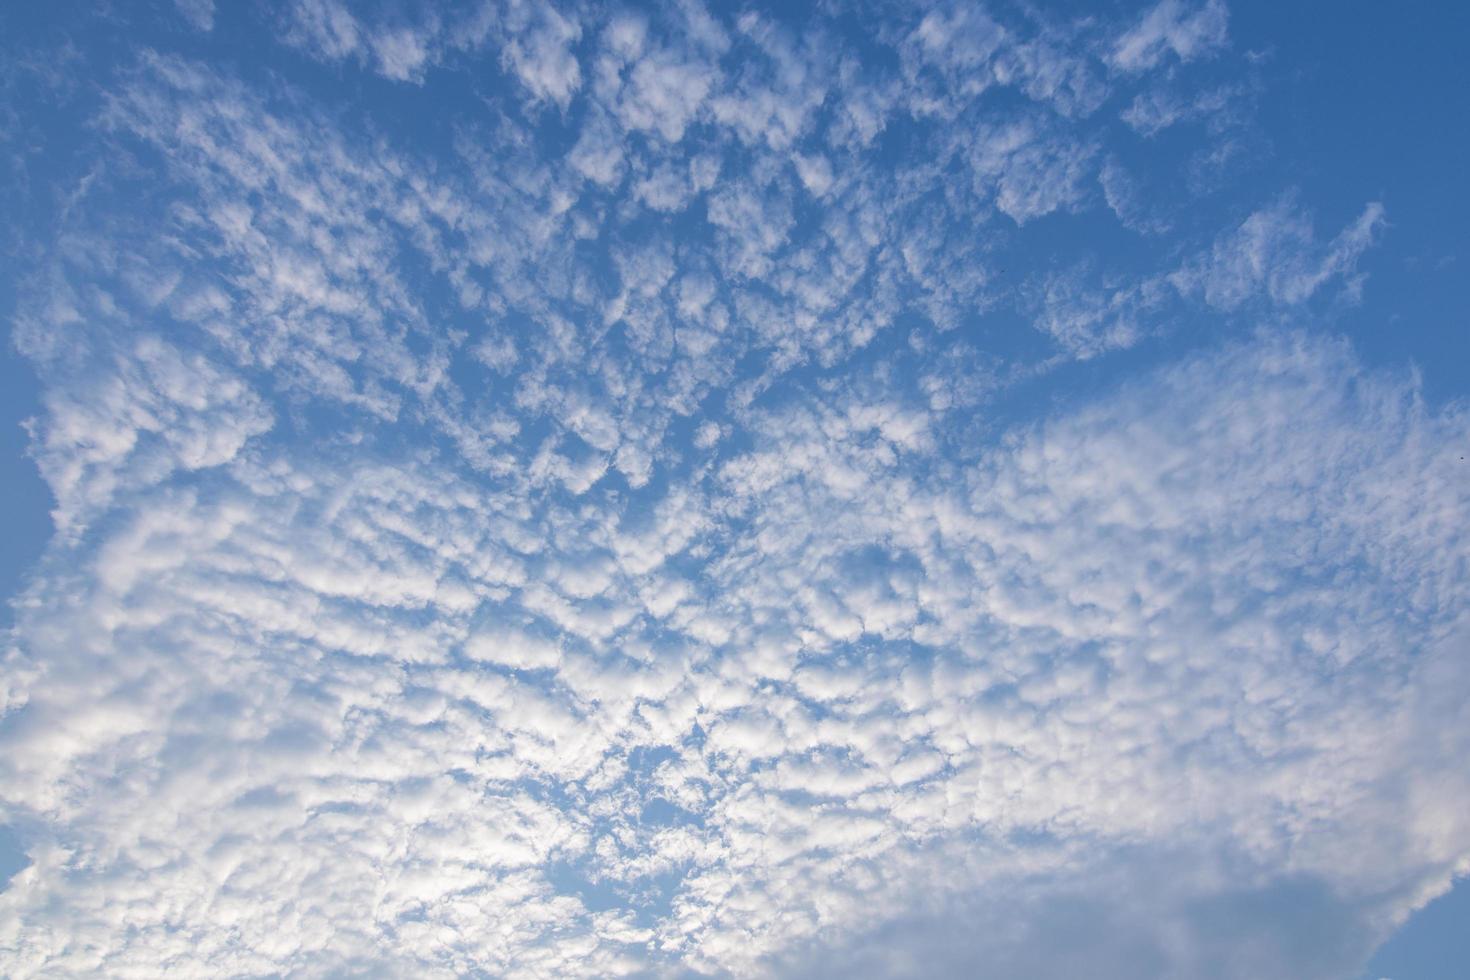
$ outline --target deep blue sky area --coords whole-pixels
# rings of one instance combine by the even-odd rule
[[[0,599],[0,975],[343,975],[1078,975],[1454,980],[1470,972],[1470,795],[1470,193],[1470,4],[1225,0],[861,4],[166,0],[135,4],[70,0],[0,10]]]
[[[1440,398],[1464,398],[1465,364],[1470,363],[1470,331],[1466,325],[1465,229],[1470,227],[1470,201],[1460,176],[1470,168],[1470,66],[1460,54],[1460,40],[1470,33],[1470,8],[1455,3],[1415,2],[1388,8],[1368,2],[1240,4],[1233,7],[1233,30],[1240,45],[1263,52],[1274,81],[1261,104],[1261,120],[1283,163],[1317,203],[1324,221],[1349,216],[1365,195],[1383,201],[1390,215],[1383,253],[1369,260],[1374,285],[1364,291],[1364,302],[1344,318],[1358,347],[1374,359],[1411,360],[1423,371],[1427,395]]]

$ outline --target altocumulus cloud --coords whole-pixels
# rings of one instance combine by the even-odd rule
[[[10,200],[45,201],[18,277],[13,342],[41,381],[28,452],[51,490],[56,534],[13,605],[0,682],[0,815],[28,859],[0,893],[0,964],[8,975],[720,975],[1341,976],[1469,862],[1470,488],[1460,456],[1470,425],[1463,405],[1430,403],[1411,368],[1372,363],[1324,324],[1358,299],[1388,211],[1369,199],[1335,228],[1315,219],[1299,189],[1254,177],[1229,201],[1184,179],[1180,162],[1233,160],[1256,77],[1232,47],[1225,4],[1175,2],[1079,21],[966,3],[785,18],[699,5],[275,3],[249,14],[185,0],[65,43],[80,85],[17,40],[5,83],[74,135],[69,182],[49,197],[18,181]],[[13,168],[31,176],[25,124],[3,132]],[[1147,152],[1164,128],[1195,141],[1181,158]]]

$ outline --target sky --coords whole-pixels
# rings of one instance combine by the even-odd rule
[[[0,484],[0,973],[11,976],[1442,978],[1463,975],[1470,939],[1470,679],[1469,124],[1464,5],[1301,2],[652,4],[298,0],[57,3],[0,8]]]

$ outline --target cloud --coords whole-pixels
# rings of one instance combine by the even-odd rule
[[[301,0],[288,6],[289,27],[286,40],[326,60],[338,60],[358,52],[362,31],[360,24],[347,7],[338,0]]]
[[[658,132],[665,140],[676,142],[680,140],[710,90],[711,80],[709,69],[684,59],[666,50],[646,52],[628,70],[627,80],[615,98],[615,113],[627,129]]]
[[[1123,121],[1145,137],[1151,137],[1164,130],[1179,123],[1199,119],[1208,119],[1214,125],[1229,118],[1236,106],[1247,94],[1244,90],[1226,87],[1198,93],[1188,100],[1166,89],[1155,89],[1140,93],[1121,114]]]
[[[1111,64],[1121,71],[1133,73],[1155,68],[1170,52],[1184,63],[1209,54],[1226,44],[1228,13],[1223,0],[1210,0],[1196,7],[1177,0],[1162,0],[1131,28],[1115,40],[1110,57]]]
[[[1160,977],[1234,977],[1281,973],[1303,977],[1335,978],[1355,971],[1369,947],[1365,926],[1323,881],[1301,878],[1219,894],[1210,884],[1212,874],[1240,874],[1216,857],[1125,850],[1089,866],[1081,876],[1044,868],[1012,881],[1012,892],[1026,895],[1019,904],[990,894],[964,895],[939,904],[931,911],[903,917],[850,946],[791,958],[781,964],[782,975],[882,977],[997,975],[1057,978],[1076,976],[1131,978],[1142,968]]]
[[[1203,854],[1222,846],[1266,879],[1240,894],[1240,929],[1255,938],[1237,967],[1277,972],[1307,955],[1282,932],[1278,949],[1259,940],[1282,902],[1330,930],[1383,929],[1395,893],[1415,894],[1451,873],[1463,845],[1462,799],[1420,798],[1429,830],[1381,837],[1398,807],[1343,809],[1340,796],[1380,784],[1443,787],[1445,758],[1432,752],[1406,771],[1399,744],[1420,745],[1421,713],[1468,680],[1427,638],[1465,627],[1457,550],[1467,502],[1442,447],[1466,435],[1463,414],[1427,412],[1407,379],[1366,372],[1343,345],[1293,336],[1231,346],[1164,370],[1062,417],[1015,431],[951,478],[920,478],[937,448],[926,412],[862,401],[788,409],[752,419],[753,449],[731,457],[712,486],[645,529],[614,518],[602,558],[562,550],[554,526],[487,499],[444,469],[319,466],[278,456],[238,464],[194,492],[146,491],[85,548],[95,578],[70,593],[59,552],[33,589],[21,624],[28,660],[43,665],[7,712],[5,785],[40,834],[28,842],[32,864],[0,898],[29,963],[70,970],[182,955],[201,969],[348,968],[393,935],[392,954],[431,972],[479,966],[602,973],[673,957],[699,969],[764,970],[821,936],[869,934],[928,891],[939,914],[1021,888],[1037,943],[952,949],[957,962],[1066,963],[1211,963],[1223,907]],[[1076,933],[1107,892],[1064,871],[1075,848],[1167,847],[1180,838],[1201,843],[1160,861],[1186,869],[1185,947],[1126,930],[1149,914],[1117,909],[1129,926]],[[596,914],[546,876],[557,860],[632,894],[657,873],[679,876],[670,914],[640,928]],[[685,555],[693,511],[729,542],[666,603],[642,604],[652,555]],[[698,824],[679,834],[641,831],[631,816],[671,794]],[[630,760],[657,750],[673,768],[646,784]],[[886,965],[853,966],[886,975],[906,952],[873,935]],[[516,927],[490,936],[472,926],[487,916]],[[1056,838],[1059,852],[1020,843],[1036,832]],[[1073,936],[1071,947],[1038,940],[1052,927]],[[1138,874],[1133,860],[1098,875]],[[1381,859],[1360,860],[1369,834]]]
[[[336,0],[291,0],[281,5],[285,42],[314,58],[328,62],[354,61],[371,67],[379,75],[393,81],[422,84],[428,69],[451,60],[457,53],[477,51],[488,42],[498,48],[501,65],[526,88],[534,102],[550,102],[564,109],[581,84],[581,68],[572,48],[581,36],[580,24],[550,4],[513,3],[466,5],[450,14],[420,3],[396,8],[374,5],[351,6]]]
[[[993,188],[996,206],[1019,224],[1079,203],[1082,197],[1081,183],[1090,166],[1094,151],[1091,146],[1048,136],[1029,123],[1022,122],[980,131],[970,147],[970,161],[977,186]]]
[[[505,19],[506,38],[502,57],[534,98],[553,102],[564,109],[581,84],[581,68],[570,47],[581,37],[581,29],[577,22],[564,16],[553,5],[545,4],[513,3],[507,9]]]
[[[174,0],[179,12],[195,28],[202,31],[212,30],[214,24],[215,10],[213,0]]]
[[[1046,279],[1039,302],[1040,314],[1036,321],[1037,328],[1048,334],[1068,353],[1080,359],[1088,359],[1109,350],[1131,347],[1146,333],[1145,315],[1160,304],[1156,288],[1145,290],[1131,287],[1091,290],[1084,284],[1083,270],[1079,269],[1065,274],[1053,274]]]
[[[1169,222],[1153,213],[1158,208],[1146,200],[1137,178],[1116,159],[1110,158],[1104,162],[1099,172],[1098,179],[1107,205],[1125,227],[1143,234],[1157,235],[1171,230]]]
[[[95,62],[97,103],[62,120],[89,161],[84,189],[44,183],[18,281],[13,340],[41,384],[28,450],[55,497],[58,532],[20,597],[0,657],[0,815],[26,857],[0,893],[0,961],[8,974],[815,975],[1337,975],[1466,866],[1470,786],[1462,774],[1469,498],[1456,450],[1470,433],[1464,405],[1430,402],[1409,370],[1372,363],[1313,320],[1323,297],[1352,300],[1386,217],[1377,203],[1330,237],[1317,234],[1308,200],[1268,182],[1195,198],[1103,106],[1142,134],[1215,109],[1184,73],[1159,90],[1144,71],[1217,53],[1230,72],[1223,6],[1164,4],[1114,27],[955,4],[861,19],[712,12],[693,2],[645,12],[508,3],[458,12],[312,1],[241,16],[240,30],[280,31],[296,70],[262,74],[155,50]],[[341,91],[408,98],[433,140]]]
[[[1194,258],[1169,277],[1181,293],[1201,295],[1211,306],[1232,311],[1262,293],[1277,303],[1298,304],[1314,296],[1328,281],[1343,278],[1346,292],[1351,298],[1360,287],[1361,281],[1356,262],[1380,235],[1385,223],[1385,209],[1377,202],[1367,205],[1362,214],[1324,246],[1317,243],[1310,220],[1288,197],[1252,214],[1234,231],[1221,235],[1208,254]]]

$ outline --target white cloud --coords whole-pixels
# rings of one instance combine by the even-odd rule
[[[615,187],[621,182],[624,172],[624,151],[617,133],[605,118],[599,115],[597,122],[584,128],[569,157],[569,163],[584,177],[606,187]]]
[[[215,9],[213,0],[174,0],[179,13],[197,29],[203,31],[211,31],[214,25]]]
[[[1052,336],[1061,348],[1078,359],[1087,359],[1109,350],[1130,347],[1139,341],[1146,331],[1141,315],[1150,305],[1151,296],[1133,288],[1090,290],[1083,285],[1081,269],[1068,273],[1051,275],[1046,279],[1040,299],[1040,313],[1036,322],[1037,328]]]
[[[1124,226],[1139,233],[1152,235],[1166,233],[1170,228],[1169,222],[1155,213],[1158,209],[1156,205],[1147,200],[1135,176],[1114,158],[1105,161],[1099,172],[1099,181],[1106,203]]]
[[[1237,102],[1244,97],[1244,90],[1225,87],[1196,94],[1191,98],[1165,88],[1157,88],[1140,93],[1121,114],[1123,121],[1145,137],[1150,137],[1178,123],[1198,119],[1217,121],[1229,115]]]
[[[656,132],[671,143],[681,140],[709,92],[713,82],[712,72],[707,66],[688,60],[666,49],[642,53],[627,71],[627,77],[615,99],[613,108],[623,125],[629,129]]]
[[[535,99],[551,101],[564,109],[581,85],[582,78],[580,64],[572,48],[581,35],[581,28],[577,21],[564,15],[552,4],[515,2],[508,5],[504,13],[506,37],[502,57]]]
[[[417,80],[421,78],[425,64],[429,61],[431,54],[424,35],[409,28],[398,28],[385,31],[374,37],[371,44],[380,72],[388,78],[401,81]]]
[[[1208,0],[1196,7],[1179,0],[1162,0],[1131,28],[1116,39],[1110,57],[1113,66],[1125,72],[1141,72],[1155,67],[1170,53],[1185,62],[1210,54],[1224,45],[1227,38],[1228,13],[1223,0]]]
[[[1361,215],[1325,245],[1317,243],[1310,218],[1286,197],[1270,207],[1254,212],[1235,230],[1218,238],[1209,254],[1191,260],[1170,276],[1170,281],[1184,294],[1199,294],[1212,306],[1232,311],[1262,293],[1277,303],[1298,304],[1310,298],[1332,279],[1341,278],[1348,296],[1356,293],[1361,281],[1357,271],[1358,260],[1377,238],[1386,220],[1383,205],[1370,202]]]
[[[1181,73],[1155,102],[1136,73],[1224,48],[1225,8],[1162,3],[1117,39],[1103,23],[949,5],[884,18],[858,43],[841,17],[796,24],[684,3],[644,14],[512,3],[456,15],[312,1],[279,12],[292,51],[415,84],[444,141],[424,141],[320,90],[149,52],[107,80],[87,193],[71,195],[18,292],[15,341],[42,384],[30,450],[55,496],[61,529],[16,605],[0,680],[0,817],[20,829],[31,864],[0,893],[0,965],[11,974],[347,974],[566,976],[958,973],[1332,975],[1466,867],[1470,786],[1461,772],[1470,503],[1455,447],[1470,434],[1464,406],[1430,403],[1411,374],[1365,364],[1345,341],[1285,328],[1324,294],[1351,297],[1385,217],[1376,204],[1330,239],[1316,236],[1305,202],[1251,189],[1221,202],[1165,196],[1173,175],[1110,144],[1109,96],[1139,133],[1212,109]],[[1288,942],[1292,922],[1317,928],[1330,950]],[[1216,220],[1240,199],[1273,201],[1243,220]],[[1168,348],[1101,356],[1167,333]]]
[[[978,190],[987,189],[994,194],[996,206],[1019,224],[1077,204],[1083,196],[1082,184],[1095,153],[1092,146],[1040,132],[1031,122],[1016,122],[1005,125],[985,127],[974,134],[968,148],[968,157]]]
[[[824,197],[831,187],[834,179],[831,165],[827,158],[819,154],[807,155],[797,154],[794,158],[794,163],[803,185],[816,197]]]
[[[298,0],[289,5],[287,41],[300,46],[322,58],[336,60],[344,58],[357,52],[361,39],[361,26],[350,10],[339,0]]]

